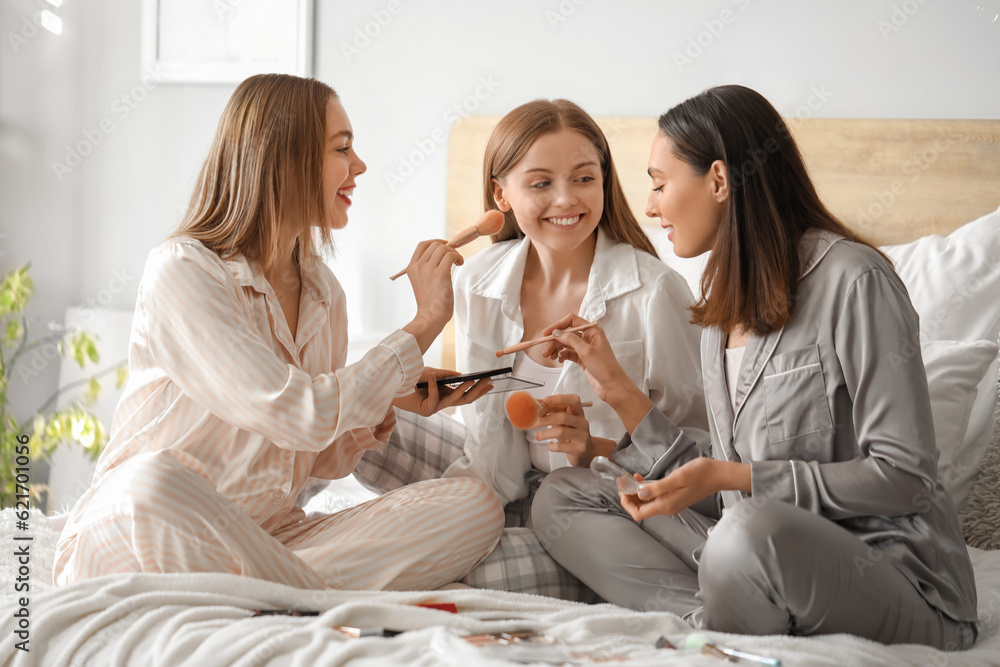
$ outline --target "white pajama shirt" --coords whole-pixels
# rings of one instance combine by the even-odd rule
[[[110,443],[102,454],[91,486],[74,508],[59,541],[55,573],[57,584],[114,572],[155,571],[228,571],[310,588],[432,588],[460,578],[494,547],[503,523],[498,501],[482,483],[469,479],[429,481],[399,490],[350,510],[308,521],[294,503],[309,478],[336,479],[350,474],[365,450],[383,446],[395,422],[392,399],[410,393],[423,368],[417,341],[403,330],[394,332],[356,363],[346,367],[347,327],[345,295],[330,269],[318,261],[303,266],[298,328],[293,339],[274,292],[258,266],[240,255],[224,260],[195,240],[180,238],[165,243],[151,252],[140,284],[129,349],[129,381],[115,414]]]

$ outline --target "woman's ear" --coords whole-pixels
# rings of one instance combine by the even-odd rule
[[[709,166],[709,172],[712,188],[712,193],[718,203],[723,203],[728,199],[729,191],[728,169],[722,160],[716,160]]]
[[[511,207],[504,197],[503,186],[498,179],[492,179],[493,189],[493,197],[499,210],[506,213],[511,209]]]

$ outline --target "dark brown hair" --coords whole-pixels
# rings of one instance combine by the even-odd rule
[[[494,129],[488,141],[484,155],[483,184],[484,205],[486,210],[499,210],[494,198],[493,181],[504,177],[524,156],[539,137],[565,129],[576,131],[591,141],[598,152],[603,179],[604,209],[599,224],[611,238],[658,257],[653,245],[638,223],[627,202],[613,162],[606,137],[593,118],[577,105],[567,100],[536,100],[517,107],[502,118]],[[507,211],[503,228],[491,238],[493,243],[525,237],[517,223],[513,211]]]
[[[822,203],[810,179],[799,150],[785,122],[771,104],[756,91],[736,84],[710,88],[670,109],[658,119],[659,129],[672,141],[675,156],[686,163],[699,175],[705,175],[714,161],[721,160],[727,167],[729,187],[727,207],[701,281],[702,296],[692,307],[693,323],[704,327],[715,326],[727,333],[739,329],[763,336],[782,327],[791,317],[800,270],[798,248],[802,235],[809,229],[829,230],[855,242],[866,243],[836,218]]]
[[[221,116],[215,137],[200,173],[183,220],[174,235],[195,238],[224,259],[241,251],[248,260],[258,260],[265,271],[274,263],[282,239],[297,236],[299,261],[318,255],[312,227],[319,226],[319,244],[332,247],[331,234],[325,223],[327,215],[323,184],[323,170],[326,139],[326,110],[328,101],[337,95],[330,86],[317,80],[281,74],[262,74],[245,79],[235,90]]]

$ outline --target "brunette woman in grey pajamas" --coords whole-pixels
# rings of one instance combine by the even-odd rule
[[[532,515],[535,530],[551,555],[606,600],[630,608],[674,611],[697,627],[746,634],[820,634],[846,632],[886,643],[921,643],[944,649],[964,649],[975,643],[977,608],[973,573],[954,508],[937,476],[937,453],[924,366],[913,346],[919,339],[918,318],[891,263],[832,216],[819,199],[787,127],[773,107],[756,92],[737,85],[706,90],[662,115],[648,165],[653,184],[646,213],[662,220],[679,256],[692,257],[713,250],[702,279],[702,298],[692,309],[694,322],[704,327],[701,350],[713,456],[700,457],[696,444],[656,409],[623,372],[599,326],[577,334],[559,334],[545,353],[581,364],[600,398],[616,409],[629,431],[612,458],[645,482],[637,495],[625,495],[584,468],[565,468],[549,474],[535,498]],[[567,414],[567,429],[587,427],[581,410]],[[581,321],[573,315],[551,327],[560,331]]]

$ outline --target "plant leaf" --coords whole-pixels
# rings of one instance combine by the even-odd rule
[[[128,380],[128,369],[127,365],[120,365],[116,370],[116,389],[120,389],[125,386]]]
[[[84,394],[85,400],[89,402],[95,402],[97,399],[101,390],[101,386],[96,377],[91,377],[88,383],[87,388]]]
[[[33,283],[28,273],[29,264],[19,269],[12,270],[0,282],[0,317],[12,313],[22,313],[33,295]]]
[[[8,322],[6,328],[6,345],[11,347],[15,345],[20,338],[23,332],[21,321],[17,319],[13,319]]]

